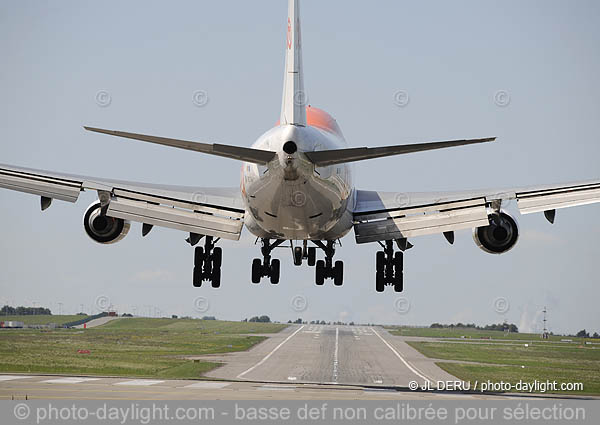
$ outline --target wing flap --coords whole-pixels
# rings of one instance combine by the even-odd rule
[[[184,210],[163,205],[156,205],[148,202],[123,199],[114,197],[110,202],[107,212],[107,216],[130,220],[147,224],[175,229],[177,230],[233,240],[239,240],[244,220],[225,215],[221,216],[207,213]]]
[[[70,202],[76,202],[82,189],[82,182],[74,181],[47,176],[41,174],[29,173],[18,170],[13,170],[0,168],[0,187],[8,189]]]
[[[464,229],[488,225],[489,221],[485,198],[427,206],[420,208],[409,208],[365,214],[354,215],[357,221],[354,225],[355,236],[357,244],[380,241],[400,239]]]

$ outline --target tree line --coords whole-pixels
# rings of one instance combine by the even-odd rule
[[[41,307],[26,307],[22,306],[14,307],[6,305],[0,309],[0,315],[50,315],[52,314],[50,309]]]
[[[446,324],[434,323],[430,325],[430,328],[464,328],[480,330],[491,331],[508,331],[512,333],[518,333],[518,327],[514,324],[502,323],[487,325],[482,327],[471,323],[464,324],[459,322],[455,324]]]

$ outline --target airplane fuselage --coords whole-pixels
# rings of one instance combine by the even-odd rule
[[[316,108],[307,107],[307,126],[279,125],[266,132],[253,144],[253,148],[277,152],[277,158],[265,166],[245,162],[242,167],[241,180],[241,193],[246,206],[245,225],[251,233],[260,238],[295,240],[334,240],[342,237],[352,229],[352,214],[354,199],[351,164],[343,164],[321,167],[316,167],[304,156],[303,152],[346,148],[347,144],[335,120],[325,112]]]

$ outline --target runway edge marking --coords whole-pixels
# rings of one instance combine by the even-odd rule
[[[415,374],[424,380],[430,383],[434,381],[429,378],[421,372],[415,367],[411,365],[408,361],[404,359],[402,355],[401,355],[373,328],[371,328],[372,332],[381,339],[384,343],[406,366],[410,370]]]
[[[299,328],[278,345],[261,360],[256,364],[238,375],[237,376],[238,379],[242,379],[242,377],[253,370],[261,365],[267,360],[282,346],[294,336],[301,330],[305,327],[303,325]]]

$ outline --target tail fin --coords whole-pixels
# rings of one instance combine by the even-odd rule
[[[289,0],[288,9],[286,56],[283,96],[280,123],[285,124],[304,126],[306,125],[306,106],[307,98],[304,88],[302,62],[301,33],[300,24],[299,0]]]

